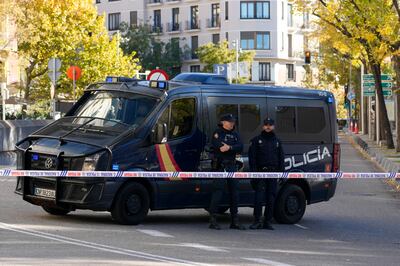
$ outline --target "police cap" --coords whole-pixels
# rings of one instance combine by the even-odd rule
[[[274,125],[275,123],[275,121],[274,120],[270,118],[266,118],[265,120],[264,118],[264,125]]]
[[[236,122],[236,118],[231,114],[224,114],[226,115],[222,115],[220,119],[220,121]]]

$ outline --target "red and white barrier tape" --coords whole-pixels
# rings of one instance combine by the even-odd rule
[[[322,179],[334,178],[341,179],[363,179],[386,178],[400,178],[400,173],[393,172],[383,173],[363,173],[341,172],[334,173],[320,172],[309,172],[305,173],[289,172],[209,172],[147,172],[125,171],[56,171],[34,170],[22,170],[0,169],[0,176],[9,176],[52,177],[94,177],[135,178],[164,178],[179,179],[202,178],[249,178],[253,179],[268,178],[296,178],[311,179],[315,178]]]

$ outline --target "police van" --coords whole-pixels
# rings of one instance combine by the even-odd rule
[[[237,128],[244,144],[242,156],[244,167],[243,171],[248,171],[247,155],[250,139],[261,132],[263,118],[268,117],[275,119],[277,136],[282,140],[285,156],[285,170],[289,172],[339,172],[340,148],[337,135],[335,101],[331,92],[285,87],[217,84],[181,83],[172,85],[164,81],[141,81],[119,78],[108,78],[106,82],[90,85],[79,100],[64,117],[35,132],[17,144],[18,156],[18,169],[44,170],[121,171],[211,171],[211,138],[221,115],[231,113],[237,117]],[[64,215],[77,209],[88,209],[96,211],[109,211],[116,223],[137,225],[144,220],[149,210],[196,208],[208,208],[212,191],[212,179],[149,178],[79,177],[31,177],[23,176],[18,178],[16,193],[21,194],[24,200],[41,207],[47,212],[54,215]],[[337,179],[280,179],[274,215],[275,220],[280,223],[296,223],[304,216],[306,205],[329,200],[335,193]],[[239,179],[240,206],[254,206],[254,192],[250,179]],[[229,195],[225,195],[219,211],[223,213],[229,208]]]

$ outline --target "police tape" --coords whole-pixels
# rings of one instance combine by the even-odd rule
[[[373,173],[334,172],[306,172],[302,173],[298,172],[158,172],[136,171],[74,171],[64,170],[60,171],[42,170],[22,170],[0,169],[0,176],[13,177],[23,176],[34,177],[91,177],[114,178],[161,178],[177,180],[195,178],[209,178],[213,179],[218,178],[231,178],[254,179],[264,179],[268,178],[291,179],[295,178],[310,179],[360,179],[393,178],[400,178],[400,173],[395,172]]]

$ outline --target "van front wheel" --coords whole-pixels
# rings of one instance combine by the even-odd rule
[[[130,225],[136,225],[141,223],[147,215],[149,209],[150,203],[149,194],[146,188],[142,185],[138,183],[128,183],[119,191],[117,195],[111,211],[112,218],[117,222],[121,224]]]
[[[274,217],[277,222],[287,224],[294,224],[301,220],[305,212],[306,206],[306,199],[305,194],[301,187],[293,184],[288,184],[282,188],[282,191],[280,192],[275,204]]]

